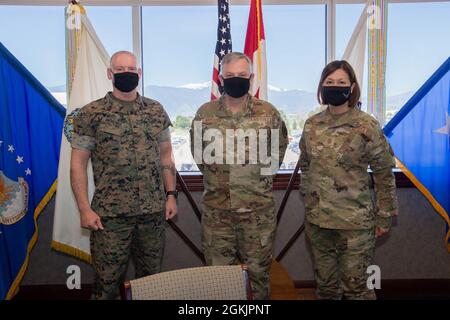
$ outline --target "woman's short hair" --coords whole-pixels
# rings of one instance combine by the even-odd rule
[[[361,94],[359,85],[353,68],[347,61],[343,60],[335,60],[326,65],[322,72],[318,87],[317,94],[317,98],[320,104],[323,104],[322,90],[325,79],[331,74],[337,70],[340,69],[344,70],[348,75],[351,85],[354,84],[354,87],[350,95],[348,103],[351,108],[356,106],[360,106],[360,96]]]

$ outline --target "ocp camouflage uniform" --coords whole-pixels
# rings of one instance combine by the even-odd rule
[[[232,164],[227,164],[226,135],[226,129],[241,129],[245,131],[253,128],[257,133],[257,141],[264,140],[259,129],[268,129],[268,138],[267,155],[276,157],[278,151],[277,169],[284,157],[288,141],[286,127],[277,110],[270,103],[248,96],[249,100],[243,111],[233,114],[224,105],[223,98],[207,103],[200,107],[193,121],[191,132],[191,149],[195,159],[194,143],[195,138],[194,121],[202,121],[202,130],[214,129],[221,133],[224,139],[223,144],[223,163],[215,163],[209,164],[196,162],[202,172],[205,190],[203,196],[202,233],[202,243],[207,265],[223,265],[243,263],[248,266],[255,299],[267,299],[269,295],[269,274],[272,258],[273,243],[276,227],[276,217],[272,190],[273,172],[267,175],[261,173],[261,169],[269,166],[261,163],[259,157],[257,163],[250,163],[249,153],[256,150],[251,145],[250,137],[245,139],[245,164],[237,164],[237,139],[234,137],[234,148],[230,149],[233,160]],[[271,140],[276,138],[270,134],[270,129],[275,129],[279,134],[279,148],[271,154]],[[202,152],[211,144],[204,141],[200,146]]]
[[[100,299],[118,299],[120,286],[123,282],[130,255],[131,254],[136,270],[136,278],[159,272],[164,244],[164,214],[165,198],[158,143],[164,141],[171,140],[168,128],[171,124],[168,116],[161,105],[157,102],[139,95],[135,101],[128,102],[117,99],[109,92],[105,97],[92,102],[81,108],[74,120],[74,129],[72,141],[72,148],[90,151],[94,177],[95,189],[91,207],[101,218],[104,229],[91,232],[91,253],[95,275],[93,298]]]
[[[375,244],[375,225],[388,229],[391,223],[391,217],[397,215],[397,204],[395,180],[392,170],[395,165],[393,152],[378,123],[374,118],[357,108],[354,108],[342,115],[332,115],[328,109],[308,119],[305,124],[300,142],[300,157],[301,179],[300,193],[304,200],[306,212],[306,232],[311,244],[315,265],[315,272],[318,289],[317,293],[319,297],[327,299],[339,299],[343,296],[348,299],[376,299],[374,291],[368,289],[366,283],[368,275],[366,271],[372,261]],[[371,180],[367,171],[369,165],[373,173],[375,204],[370,189]]]

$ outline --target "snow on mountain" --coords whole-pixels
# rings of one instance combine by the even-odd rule
[[[199,83],[191,83],[183,85],[177,87],[149,85],[145,86],[145,95],[160,102],[173,120],[179,115],[188,116],[194,116],[196,111],[201,105],[210,100],[211,81]],[[271,103],[286,114],[297,114],[301,116],[305,116],[311,111],[318,107],[316,93],[298,89],[288,89],[277,87],[273,85],[268,85],[269,90],[268,95]],[[412,94],[412,92],[405,93],[387,98],[387,109],[397,109],[401,107]],[[63,104],[66,105],[65,94],[65,86],[55,86],[47,89]],[[367,100],[363,97],[363,103]]]
[[[199,83],[192,83],[179,86],[177,87],[179,88],[183,88],[197,90],[206,88],[210,88],[211,86],[211,81],[205,81],[207,82]]]
[[[268,84],[268,89],[269,91],[273,91],[280,92],[286,91],[288,90],[284,89]]]

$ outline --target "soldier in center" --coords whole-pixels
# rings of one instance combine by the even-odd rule
[[[276,215],[272,189],[273,178],[284,157],[288,142],[287,129],[279,113],[273,105],[250,95],[249,91],[253,77],[251,60],[244,53],[232,52],[223,57],[219,79],[224,92],[219,99],[206,103],[199,108],[192,123],[191,132],[191,151],[198,166],[203,175],[205,189],[202,200],[202,244],[207,265],[229,265],[242,263],[248,266],[254,299],[268,299],[270,295],[269,288],[269,277],[276,226]]]

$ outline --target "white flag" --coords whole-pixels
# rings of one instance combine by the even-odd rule
[[[342,59],[350,63],[354,70],[359,84],[362,90],[364,70],[366,47],[367,21],[367,11],[368,5],[366,5],[363,10],[347,46]]]
[[[109,65],[109,57],[85,14],[80,14],[81,34],[79,38],[79,46],[75,66],[75,71],[70,93],[68,97],[67,115],[65,128],[62,139],[58,173],[58,183],[54,219],[52,247],[56,250],[73,255],[86,261],[90,261],[90,232],[80,227],[80,216],[70,184],[70,165],[71,147],[68,139],[71,135],[70,121],[73,112],[87,104],[104,96],[113,89],[111,82],[107,77],[107,69]],[[88,172],[88,194],[91,202],[94,191],[94,187],[91,163],[89,161]]]

